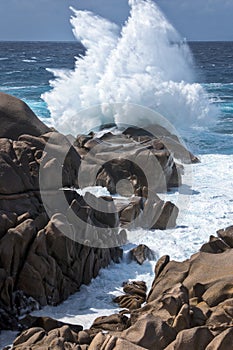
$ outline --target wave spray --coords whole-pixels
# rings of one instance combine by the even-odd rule
[[[98,125],[113,123],[126,123],[134,125],[145,125],[145,119],[130,112],[130,107],[127,114],[109,108],[109,104],[124,103],[126,109],[132,103],[144,106],[162,114],[177,128],[185,129],[190,127],[208,125],[215,112],[208,99],[207,93],[200,84],[195,83],[192,58],[189,48],[155,3],[150,0],[128,0],[131,8],[129,17],[125,25],[121,28],[107,20],[87,11],[79,11],[72,8],[73,14],[71,21],[74,35],[87,49],[84,57],[76,58],[75,69],[71,71],[57,70],[53,72],[56,78],[50,82],[53,89],[42,96],[47,103],[51,114],[53,124],[60,132],[75,134],[87,131]],[[80,111],[100,104],[100,113],[83,118]],[[148,125],[154,120],[147,120]]]

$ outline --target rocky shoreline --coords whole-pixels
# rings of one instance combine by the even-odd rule
[[[48,318],[38,318],[24,315],[45,305],[56,305],[78,290],[82,284],[87,284],[98,275],[99,270],[111,262],[120,263],[122,256],[121,246],[127,242],[127,229],[138,227],[163,230],[175,226],[179,209],[173,203],[162,201],[157,194],[182,185],[182,163],[194,163],[199,160],[184,148],[175,136],[158,126],[150,133],[138,128],[126,128],[124,132],[82,135],[66,137],[46,127],[23,102],[9,95],[0,94],[0,117],[2,128],[0,134],[0,323],[0,329],[18,330],[22,332],[14,342],[13,349],[107,349],[151,349],[209,349],[232,349],[233,337],[232,323],[233,311],[233,287],[231,273],[233,238],[233,227],[218,231],[218,237],[211,236],[210,241],[188,260],[180,263],[170,260],[169,256],[161,257],[155,267],[155,281],[147,295],[145,283],[140,281],[124,284],[125,295],[115,300],[122,309],[121,313],[96,319],[89,330],[83,330],[81,326],[68,325]],[[91,193],[79,194],[75,189],[88,186],[105,186],[111,195],[98,198]],[[153,254],[147,246],[132,250],[132,258],[140,264]],[[84,224],[78,225],[73,219],[74,214]]]
[[[199,252],[195,254],[188,260],[181,262],[170,261],[169,256],[164,256],[160,258],[155,267],[155,277],[152,287],[147,296],[146,302],[143,307],[135,304],[135,297],[144,299],[145,295],[145,284],[141,282],[128,283],[124,287],[129,302],[128,309],[122,309],[121,313],[96,319],[90,329],[84,330],[75,330],[73,325],[56,325],[57,321],[40,318],[34,319],[34,327],[21,333],[14,343],[13,349],[74,349],[81,350],[112,349],[116,350],[129,349],[147,349],[152,350],[156,349],[175,350],[201,349],[214,350],[218,349],[225,350],[232,349],[233,337],[233,287],[232,283],[233,245],[233,226],[226,229],[218,231],[218,237],[211,236],[209,242],[203,245]]]

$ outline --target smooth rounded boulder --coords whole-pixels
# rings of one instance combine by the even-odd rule
[[[8,138],[13,140],[17,140],[20,135],[25,134],[29,134],[35,136],[39,136],[50,131],[50,129],[45,124],[41,122],[27,104],[21,100],[13,96],[0,92],[0,125],[1,123],[0,136],[2,138]]]

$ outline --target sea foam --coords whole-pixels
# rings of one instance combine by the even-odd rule
[[[61,132],[75,134],[87,131],[97,126],[108,123],[126,123],[139,126],[154,123],[153,117],[143,118],[136,118],[130,107],[131,103],[147,107],[162,114],[176,127],[184,129],[191,126],[199,126],[208,125],[214,117],[215,112],[203,87],[195,81],[192,58],[188,45],[180,36],[155,3],[149,0],[130,0],[129,4],[131,9],[128,20],[121,28],[107,20],[87,11],[81,11],[71,8],[73,12],[71,19],[74,36],[87,48],[85,56],[76,58],[75,69],[71,71],[57,70],[53,72],[56,78],[50,82],[53,89],[42,96],[47,103],[52,117],[52,123]],[[84,116],[81,111],[97,105],[101,106]],[[121,109],[110,107],[116,103],[124,103],[124,114]]]

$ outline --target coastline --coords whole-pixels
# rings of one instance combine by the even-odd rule
[[[103,317],[95,321],[93,327],[88,331],[79,333],[81,332],[76,333],[70,326],[61,325],[61,329],[63,329],[61,334],[53,331],[53,334],[57,334],[53,338],[54,345],[57,341],[58,333],[63,340],[61,344],[68,342],[72,339],[71,343],[76,344],[84,349],[90,348],[96,349],[96,346],[103,346],[103,349],[105,349],[106,344],[110,342],[115,349],[121,349],[125,346],[131,347],[133,349],[140,349],[140,347],[146,349],[154,349],[155,344],[162,349],[168,348],[169,350],[177,346],[179,341],[181,345],[183,341],[183,332],[192,332],[187,336],[191,336],[190,341],[193,341],[193,344],[196,344],[197,340],[196,335],[200,333],[200,331],[204,338],[203,344],[209,344],[216,341],[215,338],[221,339],[221,341],[225,341],[231,334],[231,325],[227,319],[224,324],[220,324],[221,326],[218,331],[215,331],[217,323],[216,319],[213,324],[209,323],[210,314],[214,315],[219,306],[220,307],[222,302],[231,302],[231,289],[223,292],[221,290],[218,290],[218,280],[222,281],[221,273],[224,271],[223,264],[226,263],[226,270],[230,260],[231,255],[231,240],[229,244],[229,241],[227,237],[231,237],[231,231],[230,229],[226,236],[222,235],[220,239],[214,238],[212,236],[210,243],[206,244],[202,249],[202,252],[194,255],[190,260],[183,262],[177,263],[173,262],[169,262],[169,257],[161,256],[166,249],[166,245],[162,250],[157,247],[161,255],[160,256],[156,255],[156,259],[157,261],[155,269],[156,275],[155,280],[149,293],[147,299],[147,303],[141,308],[136,307],[135,311],[133,310],[129,310],[125,311],[126,315],[131,314],[130,319],[125,316],[121,316],[123,313],[114,313],[114,316],[107,316],[107,318]],[[52,330],[48,328],[47,329],[43,328],[43,327],[37,330],[33,329],[26,331],[27,335],[25,339],[25,333],[22,333],[22,337],[18,338],[14,346],[15,349],[23,349],[29,344],[37,346],[34,340],[29,336],[37,333],[34,332],[40,332],[40,343],[43,339],[44,346],[48,346],[46,344],[48,336]],[[33,204],[34,210],[31,203],[32,212],[26,215],[21,211],[25,208],[20,209],[22,204],[22,200],[19,196],[17,207],[13,205],[13,209],[8,203],[8,210],[12,210],[13,213],[16,209],[19,210],[18,215],[21,216],[21,224],[18,218],[18,224],[22,226],[22,228],[26,226],[27,232],[33,232],[33,220],[35,221],[35,219],[30,220],[30,216],[33,218],[33,211],[37,210],[39,209],[35,209],[35,200]],[[61,250],[63,244],[65,243],[66,247],[69,249],[70,245],[69,238],[64,240],[60,234],[55,230],[54,232],[53,226],[49,225],[45,229],[46,236],[52,232],[52,234],[56,239],[50,242],[50,250],[52,247],[51,242],[53,242],[55,250],[51,250],[52,256]],[[21,134],[19,141],[13,141],[15,149],[17,144],[19,148],[22,147],[22,142],[26,143],[24,147],[27,145],[27,147],[33,142],[34,147],[38,148],[39,144],[41,148],[42,139],[38,136],[24,135],[23,137]],[[184,278],[184,275],[179,275],[180,267],[186,271],[186,269],[190,270],[189,264],[196,264],[197,260],[197,265],[201,272],[197,277],[191,275],[187,275],[185,272],[186,277],[191,279],[191,284],[187,285]],[[119,269],[121,269],[120,265],[122,264],[120,260],[122,256],[122,252],[119,248],[111,251],[110,255],[103,262],[104,266],[106,266],[109,264],[111,259],[119,263]],[[211,283],[203,284],[202,276],[205,272],[206,266],[211,266],[213,270],[213,279]],[[203,295],[208,294],[208,289],[211,285],[215,286],[216,283],[215,293],[217,296],[217,302],[210,301],[204,297],[203,300]],[[55,174],[53,169],[51,173],[52,168],[48,167],[49,171],[49,179],[53,180],[45,183],[48,188],[56,189],[56,185],[57,187],[54,175]],[[72,159],[73,159],[71,163],[67,162],[67,166],[69,167],[69,164],[72,164],[70,169],[68,170],[67,174],[75,174],[74,169],[74,164],[78,164],[78,168],[80,165],[80,161],[75,154],[71,154]],[[213,257],[216,259],[220,259],[221,263],[219,263],[220,268],[219,275],[216,281],[214,278],[216,277],[214,271],[215,268],[211,262]],[[147,333],[147,329],[149,329],[151,324],[153,324],[158,334],[161,334],[159,341],[156,335],[157,333],[154,334],[153,342],[151,344],[151,337]],[[40,214],[40,220],[36,219],[37,231],[39,227],[43,228],[45,224],[49,220],[43,215]],[[30,188],[30,190],[37,189],[38,185],[36,181],[31,189],[32,183],[27,183],[25,178],[23,187],[27,184],[27,192]],[[75,175],[70,177],[66,178],[66,185],[73,186],[75,183]],[[11,220],[13,220],[13,227],[12,225],[7,229],[9,233],[18,235],[19,231],[19,226],[14,234],[14,220],[12,215]],[[34,300],[34,301],[28,304],[27,303],[27,299],[23,299],[26,304],[24,307],[29,308],[27,311],[31,308],[38,307]],[[6,152],[9,148],[9,142],[4,139],[2,143],[3,148],[2,152]],[[172,300],[174,299],[177,306],[176,307],[175,312],[173,304],[167,303],[166,295],[168,295],[168,299],[169,301],[172,295]],[[90,274],[84,278],[84,283],[88,284],[91,280],[94,275]],[[205,315],[206,308],[205,311],[200,304],[204,302],[208,304],[209,310]],[[204,285],[200,292],[195,289],[196,284]],[[2,188],[7,191],[6,196],[8,196],[10,187],[4,186],[2,181]],[[204,256],[204,262],[207,258],[207,265],[203,262],[198,262],[197,256],[200,256],[201,260]],[[145,333],[141,334],[136,323],[139,322],[139,328],[144,327]],[[167,279],[172,281],[171,291],[168,291],[168,284]],[[126,295],[129,300],[134,300],[135,294],[129,294],[129,296]],[[90,138],[83,143],[82,148],[83,146],[82,156],[85,149],[85,142],[89,142],[88,145],[90,144]],[[0,240],[2,244],[7,239],[6,230],[3,234],[4,240]],[[161,315],[158,315],[158,305],[161,305],[161,301],[164,306],[160,309]],[[73,200],[78,198],[76,195],[72,194],[69,200]],[[59,148],[57,148],[55,153],[58,160],[59,158]],[[152,258],[152,263],[148,262],[146,263],[147,268],[154,263]],[[42,155],[41,152],[37,153],[33,151],[40,159]],[[54,224],[58,220],[60,220],[59,216],[53,219]],[[98,271],[103,265],[100,264],[98,269],[96,270],[95,275],[96,277]],[[40,295],[39,299],[40,303],[44,303],[42,296]],[[31,284],[31,282],[27,282],[28,275],[26,273],[25,278],[26,278],[25,282]],[[134,203],[133,207],[135,211],[138,204]],[[30,250],[35,252],[35,251],[32,243]],[[118,332],[120,328],[123,332],[120,336]],[[86,257],[90,256],[90,249],[88,254],[84,253]],[[193,166],[195,167],[197,166],[202,167],[202,164],[198,164]],[[112,216],[111,221],[114,227],[114,220]],[[93,258],[88,260],[93,265]],[[135,215],[135,212],[131,209],[130,213]],[[184,226],[181,231],[185,232],[186,228]],[[135,263],[131,263],[133,267],[136,269]],[[40,232],[39,236],[42,237],[44,233]],[[51,329],[56,328],[56,322]],[[51,302],[56,304],[58,299],[54,299],[55,302]],[[166,231],[159,231],[164,235]],[[88,264],[86,260],[85,265],[87,269]],[[203,198],[204,200],[203,204],[206,203],[206,198]],[[6,259],[3,265],[7,267],[6,263]],[[126,190],[124,186],[121,190],[122,191]],[[222,222],[225,222],[224,218],[221,218]],[[25,240],[27,236],[25,236],[21,242]],[[169,278],[170,274],[172,274],[173,278]],[[105,175],[105,182],[107,179],[107,175]],[[46,253],[43,249],[43,256]],[[33,173],[35,177],[35,167]],[[194,241],[194,246],[198,243]],[[228,288],[228,283],[226,283],[226,288]],[[44,327],[47,327],[46,324],[43,323]],[[83,337],[87,343],[81,343],[84,342]],[[49,159],[50,164],[54,164],[54,161],[51,163]],[[125,213],[122,217],[126,218]],[[219,161],[222,159],[219,155]],[[128,263],[124,262],[122,263],[126,265]],[[173,280],[174,276],[176,276],[174,282]],[[101,180],[104,179],[102,174]],[[201,244],[202,237],[199,241]],[[216,183],[217,181],[217,173],[216,175]],[[19,183],[18,179],[15,183]],[[206,230],[210,230],[209,226]],[[210,234],[214,234],[214,232],[210,232]],[[58,254],[59,259],[62,258]],[[66,294],[65,298],[67,298],[68,294]],[[106,331],[108,331],[108,335],[106,335]],[[56,137],[52,140],[56,140],[57,136]],[[196,196],[194,191],[193,196]],[[150,246],[149,248],[156,249]],[[176,288],[173,288],[176,283]],[[153,316],[154,311],[156,316]],[[52,341],[51,337],[49,341],[50,342]],[[24,159],[24,166],[26,164]],[[22,188],[21,190],[17,192],[22,192]],[[2,205],[5,203],[1,201]],[[31,255],[27,253],[28,257]],[[200,311],[202,315],[200,318]],[[21,142],[18,145],[17,142]],[[109,191],[110,189],[113,187],[109,187]],[[121,240],[123,237],[121,234]],[[189,255],[188,251],[186,255]],[[210,258],[210,264],[208,261]],[[33,277],[33,273],[30,277]],[[194,294],[198,292],[198,295]],[[161,296],[163,296],[163,302]],[[26,326],[30,328],[30,325]],[[173,267],[175,269],[173,272]],[[178,269],[176,272],[176,267]],[[161,144],[158,145],[161,147]],[[174,235],[171,243],[174,238]],[[25,293],[28,295],[28,292]],[[46,162],[43,164],[47,164]],[[196,195],[198,195],[197,191]],[[21,231],[22,233],[25,231]],[[224,274],[224,278],[226,277]],[[64,298],[64,296],[60,297]],[[205,314],[203,317],[203,313]],[[137,334],[137,336],[133,334]],[[174,344],[172,343],[174,340]],[[157,286],[162,285],[159,287]],[[109,323],[111,326],[110,328]],[[18,114],[17,117],[18,120]],[[53,152],[54,155],[54,149]],[[156,240],[155,243],[156,246]]]

